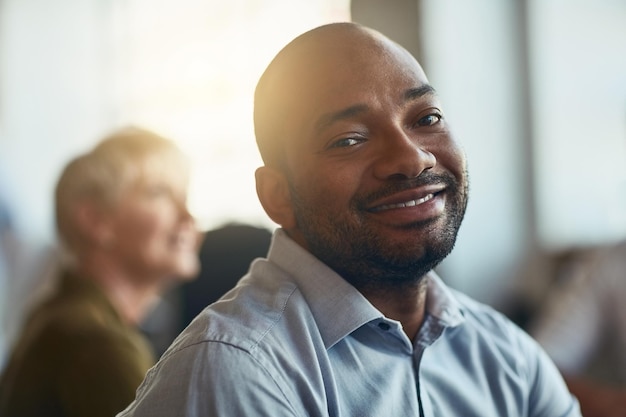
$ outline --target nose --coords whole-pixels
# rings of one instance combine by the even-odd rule
[[[381,180],[414,178],[419,176],[423,172],[434,167],[437,161],[434,154],[427,150],[419,143],[419,139],[414,137],[409,136],[405,131],[397,130],[398,131],[388,133],[380,143],[381,144],[378,157],[375,164],[374,175]]]
[[[187,205],[185,204],[180,204],[178,212],[178,226],[188,231],[192,231],[197,234],[199,232],[198,225],[195,217],[191,213]]]
[[[193,217],[189,209],[186,204],[179,206],[179,214],[181,219],[186,221],[189,220],[193,220]]]
[[[194,220],[193,216],[190,212],[186,195],[181,195],[174,198],[174,202],[177,209],[179,218],[184,221]]]
[[[181,220],[186,223],[191,223],[189,224],[195,225],[196,221],[195,217],[192,215],[188,207],[186,205],[182,207],[181,206],[180,216]]]

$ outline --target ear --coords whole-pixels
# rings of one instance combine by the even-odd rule
[[[288,230],[294,228],[296,224],[287,179],[281,171],[267,166],[262,166],[256,170],[255,174],[257,195],[267,215],[276,223]]]
[[[92,202],[82,201],[76,205],[74,212],[77,227],[80,235],[82,236],[91,244],[105,248],[111,245],[114,239],[114,235],[105,213]]]

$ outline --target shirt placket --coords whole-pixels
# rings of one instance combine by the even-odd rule
[[[435,416],[435,411],[428,395],[427,390],[421,382],[420,373],[420,367],[422,358],[426,348],[433,344],[441,335],[444,331],[445,327],[441,321],[431,315],[427,315],[422,326],[419,331],[414,343],[413,361],[416,384],[416,390],[418,394],[418,400],[420,412],[420,417],[428,417]]]

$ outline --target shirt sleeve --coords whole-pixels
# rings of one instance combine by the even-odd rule
[[[190,417],[226,417],[230,416],[247,417],[294,417],[307,415],[296,412],[284,391],[267,370],[248,352],[240,348],[221,342],[202,342],[185,348],[162,359],[157,366],[150,371],[138,391],[136,400],[122,413],[117,417],[170,417],[174,415]]]
[[[532,362],[529,377],[531,383],[529,397],[529,416],[534,417],[581,417],[581,413],[578,402],[569,391],[560,373],[552,361],[545,352],[534,341],[530,340],[529,343],[530,355],[536,359]]]

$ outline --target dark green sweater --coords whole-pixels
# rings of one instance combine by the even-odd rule
[[[126,407],[134,398],[136,389],[144,377],[147,370],[154,362],[153,354],[147,342],[138,330],[124,323],[104,294],[91,282],[65,273],[56,293],[31,313],[13,350],[0,381],[0,417],[111,417]]]

